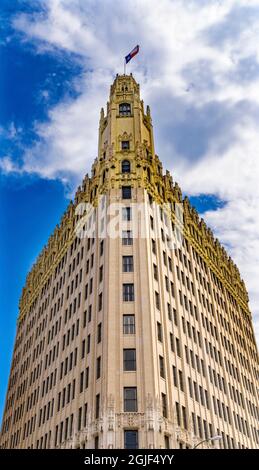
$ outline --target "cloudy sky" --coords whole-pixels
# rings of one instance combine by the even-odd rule
[[[236,262],[247,285],[258,339],[259,333],[259,161],[258,155],[259,143],[259,0],[11,0],[1,0],[0,11],[0,140],[1,240],[1,293],[0,358],[1,363],[0,412],[2,410],[15,331],[18,300],[26,273],[61,216],[73,191],[89,168],[97,152],[97,133],[100,108],[107,102],[110,85],[116,73],[123,73],[123,58],[136,44],[140,44],[140,53],[128,64],[128,72],[132,72],[141,86],[141,91],[145,104],[150,104],[154,127],[156,148],[165,168],[169,169]]]

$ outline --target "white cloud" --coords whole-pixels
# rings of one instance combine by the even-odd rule
[[[6,175],[10,173],[21,173],[24,171],[19,167],[20,166],[15,164],[10,156],[3,156],[0,160],[0,169],[2,173]]]
[[[123,72],[123,56],[138,42],[141,47],[140,53],[129,65],[128,70],[133,72],[140,84],[145,102],[150,104],[153,115],[158,154],[189,194],[213,193],[227,202],[223,208],[205,213],[206,219],[222,242],[226,244],[238,265],[249,289],[252,308],[259,322],[259,294],[256,284],[259,274],[258,245],[259,225],[259,172],[258,155],[259,141],[255,124],[259,115],[259,47],[258,43],[259,13],[258,0],[208,0],[129,0],[124,2],[116,0],[43,0],[44,12],[36,15],[24,14],[16,17],[13,24],[24,40],[34,43],[38,54],[47,51],[72,53],[84,66],[86,71],[77,83],[78,98],[65,100],[49,110],[49,122],[34,123],[39,137],[38,143],[25,151],[22,171],[37,173],[46,178],[59,178],[75,185],[89,169],[91,163],[97,152],[98,119],[100,107],[106,103],[110,83],[116,72]],[[13,162],[8,157],[1,165],[11,172]],[[249,59],[253,66],[248,69]]]

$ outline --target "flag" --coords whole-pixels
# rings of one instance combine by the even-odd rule
[[[136,46],[135,47],[127,56],[125,56],[126,65],[139,51],[139,45],[138,45]]]

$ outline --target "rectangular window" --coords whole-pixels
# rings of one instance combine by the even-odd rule
[[[82,430],[81,429],[82,413],[82,407],[80,407],[78,411],[78,431]]]
[[[122,199],[131,199],[132,195],[131,194],[131,186],[123,186],[122,189]]]
[[[130,230],[124,230],[126,231],[122,231],[122,244],[125,245],[131,245],[133,244],[132,231]]]
[[[89,367],[87,367],[85,371],[85,389],[87,389],[89,384]]]
[[[98,310],[100,311],[102,308],[102,293],[99,294],[98,303]]]
[[[123,333],[126,334],[135,334],[135,315],[123,315]]]
[[[158,269],[156,264],[153,264],[154,272],[154,279],[158,281]]]
[[[173,365],[173,382],[175,387],[178,387],[177,372],[175,365],[174,367]]]
[[[133,256],[123,256],[123,262],[122,264],[123,272],[133,272],[134,269],[133,264]]]
[[[88,407],[87,403],[85,403],[84,408],[84,417],[83,424],[85,428],[87,424],[87,411]]]
[[[181,357],[180,344],[180,342],[178,338],[176,338],[176,350],[178,357]]]
[[[162,326],[161,323],[157,322],[157,336],[159,341],[162,342],[163,340],[162,330]]]
[[[129,143],[129,141],[123,141],[122,140],[121,145],[122,150],[129,150],[130,146]]]
[[[182,413],[183,423],[184,429],[188,430],[187,429],[187,420],[186,409],[183,405],[182,408]]]
[[[158,292],[155,292],[155,301],[156,307],[159,311],[160,309],[160,297]]]
[[[98,357],[96,363],[96,379],[99,379],[101,374],[101,357]]]
[[[91,353],[90,352],[90,347],[91,339],[91,335],[89,334],[87,338],[87,354]]]
[[[97,394],[96,396],[95,417],[97,419],[99,418],[100,410],[100,394]]]
[[[176,409],[176,414],[177,422],[178,426],[181,426],[181,419],[180,410],[180,406],[178,402],[175,403]]]
[[[81,357],[83,359],[85,356],[85,340],[82,341]]]
[[[122,210],[122,220],[125,221],[130,221],[131,219],[131,207],[123,207]]]
[[[124,371],[135,371],[136,369],[136,349],[124,349],[123,352],[123,357]]]
[[[174,352],[174,344],[173,335],[170,331],[170,341],[171,351]]]
[[[135,387],[125,387],[124,390],[124,412],[137,412],[137,388]]]
[[[159,362],[160,372],[160,376],[163,378],[165,378],[164,360],[165,359],[161,356],[159,356]]]
[[[102,323],[99,323],[97,329],[97,343],[100,343],[102,338]]]
[[[172,319],[172,311],[171,306],[168,302],[167,305],[168,318],[171,322]]]
[[[80,377],[80,392],[81,394],[83,390],[84,378],[84,372],[81,372]]]
[[[162,405],[162,411],[163,417],[167,418],[167,403],[166,396],[163,392],[161,395]]]
[[[123,284],[123,301],[134,301],[134,284]]]
[[[188,377],[189,392],[190,397],[193,398],[193,395],[192,382],[190,377]]]
[[[183,379],[183,375],[182,371],[179,370],[179,383],[180,389],[183,393],[184,391],[184,386]]]
[[[138,449],[138,431],[136,430],[125,430],[124,433],[124,448],[127,449]]]

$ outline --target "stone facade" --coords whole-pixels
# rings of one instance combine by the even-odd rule
[[[200,441],[216,434],[223,436],[217,445],[222,448],[259,448],[258,419],[258,356],[246,289],[237,267],[186,198],[182,198],[181,190],[168,171],[164,174],[161,162],[155,153],[150,109],[140,99],[139,86],[131,75],[117,76],[112,86],[106,112],[102,108],[100,118],[98,155],[92,167],[91,176],[86,175],[72,202],[27,277],[20,301],[20,310],[0,440],[0,448],[181,448],[192,447]],[[214,445],[206,441],[204,448]]]

